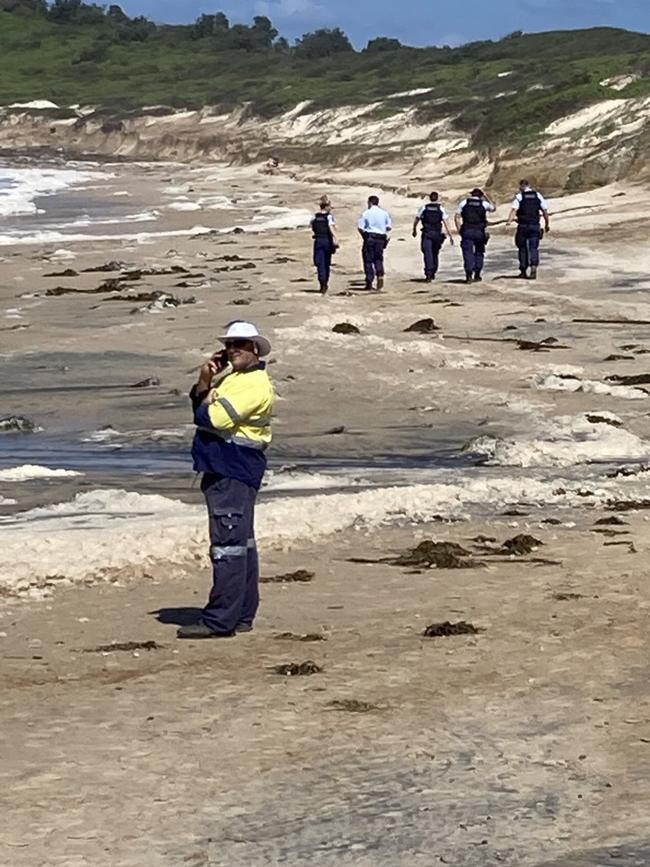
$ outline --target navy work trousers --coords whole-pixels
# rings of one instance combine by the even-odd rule
[[[232,633],[238,625],[252,625],[259,603],[258,581],[259,577],[258,557],[254,537],[254,512],[257,489],[237,480],[214,474],[204,473],[200,487],[205,497],[209,516],[210,556],[213,569],[213,585],[208,602],[203,611],[202,622],[215,633]]]
[[[424,260],[424,268],[425,278],[431,279],[436,276],[439,266],[439,254],[445,238],[443,234],[438,232],[434,233],[423,233],[421,239],[421,248]]]
[[[329,283],[333,247],[331,239],[327,237],[318,237],[314,239],[313,256],[313,261],[317,271],[318,279],[321,284],[325,284]]]
[[[378,235],[369,235],[364,238],[362,249],[362,256],[364,268],[366,284],[370,286],[376,277],[384,277],[384,252],[386,244],[386,237]]]
[[[520,270],[523,272],[530,266],[537,267],[539,264],[539,255],[540,231],[539,224],[519,224],[515,236],[515,242],[518,250]]]
[[[484,266],[484,262],[486,242],[486,235],[484,229],[477,227],[470,227],[466,226],[461,229],[461,247],[464,263],[464,267],[466,274],[481,272]]]

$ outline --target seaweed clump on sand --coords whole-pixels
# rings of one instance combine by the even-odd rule
[[[36,424],[27,418],[22,416],[16,416],[12,415],[0,419],[0,433],[33,433],[36,429]]]
[[[367,702],[354,699],[339,699],[328,702],[326,706],[328,709],[342,712],[355,713],[370,713],[381,709],[377,705]]]
[[[650,509],[650,499],[645,499],[641,500],[608,500],[607,505],[608,509],[619,512],[625,512],[639,510],[645,510]]]
[[[471,623],[464,621],[460,621],[453,623],[449,621],[438,623],[433,623],[426,627],[422,634],[425,637],[433,638],[438,637],[445,637],[459,635],[474,635],[479,634],[482,630]]]
[[[274,576],[263,576],[259,578],[260,583],[306,583],[311,582],[314,577],[315,573],[304,569],[299,569],[293,572],[285,573]]]
[[[440,330],[433,318],[428,317],[416,321],[409,326],[403,331],[406,333],[411,332],[428,334]]]
[[[117,642],[106,645],[101,645],[94,648],[87,649],[83,652],[91,653],[122,652],[130,652],[140,650],[146,650],[148,651],[160,649],[161,647],[155,640],[148,640],[146,641],[139,641]]]
[[[334,325],[331,332],[342,334],[361,334],[360,329],[356,326],[350,323],[346,322],[342,322]]]
[[[425,540],[416,547],[405,552],[396,558],[390,561],[392,565],[403,566],[422,566],[430,568],[473,568],[484,564],[473,559],[470,551],[453,542],[439,542],[432,540]]]
[[[541,541],[530,535],[526,534],[520,534],[505,541],[498,553],[509,555],[514,555],[521,556],[530,553],[544,544]]]
[[[276,674],[286,676],[308,676],[322,672],[322,667],[318,665],[312,660],[308,660],[301,663],[286,663],[274,666],[273,670]]]

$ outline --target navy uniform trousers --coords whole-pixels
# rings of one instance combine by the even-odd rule
[[[318,279],[321,284],[325,284],[329,283],[333,246],[330,237],[318,237],[314,239],[313,252],[313,261],[317,271]]]
[[[384,277],[384,252],[386,245],[386,236],[371,233],[367,233],[364,237],[362,248],[362,256],[364,268],[366,284],[371,285],[376,277]]]
[[[536,267],[539,265],[539,255],[540,231],[539,222],[526,224],[524,223],[518,225],[515,237],[515,242],[518,249],[520,271],[525,271],[529,266]]]
[[[232,633],[238,625],[252,626],[259,603],[258,581],[259,577],[258,557],[254,537],[254,512],[257,489],[240,481],[214,474],[204,473],[201,483],[201,489],[205,497],[209,515],[210,554],[213,571],[213,583],[208,602],[202,613],[202,622],[215,633]]]
[[[423,254],[425,278],[431,279],[436,276],[439,266],[439,253],[446,237],[440,232],[423,232],[421,239],[421,250]]]
[[[484,264],[486,241],[486,234],[484,229],[479,227],[463,226],[461,229],[461,247],[464,263],[464,268],[466,273],[476,273],[482,271]]]

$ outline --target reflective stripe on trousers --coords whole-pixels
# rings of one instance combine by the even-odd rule
[[[222,559],[228,557],[242,557],[247,555],[249,551],[256,548],[256,540],[254,539],[248,539],[246,546],[211,546],[210,551],[211,559],[216,560]]]
[[[247,555],[248,550],[247,546],[211,546],[210,551],[210,555],[213,560],[219,560],[228,557],[243,557]]]

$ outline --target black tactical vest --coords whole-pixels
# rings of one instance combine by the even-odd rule
[[[537,192],[533,190],[526,190],[521,194],[522,198],[517,213],[517,219],[519,223],[532,223],[539,222],[540,201]]]
[[[469,197],[466,201],[466,203],[462,210],[463,225],[470,227],[483,228],[487,225],[487,214],[481,198],[477,197]]]
[[[441,232],[443,222],[442,213],[442,206],[438,203],[431,203],[425,204],[421,219],[423,230],[430,233],[437,233]]]
[[[327,237],[327,238],[331,237],[331,232],[330,227],[329,216],[327,213],[319,212],[315,214],[312,224],[312,229],[314,238]]]

